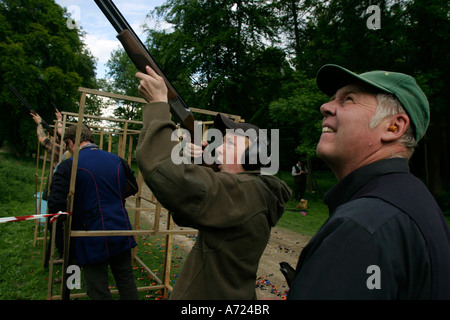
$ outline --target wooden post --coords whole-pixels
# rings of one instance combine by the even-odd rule
[[[103,142],[104,132],[104,128],[101,129],[100,138],[99,145],[99,149],[103,150]]]
[[[125,158],[125,154],[127,139],[126,140],[127,134],[128,122],[125,122],[124,126],[124,130],[123,134],[119,136],[119,148],[118,153],[119,157],[123,158],[123,159]]]
[[[66,271],[69,263],[70,237],[102,236],[121,236],[132,235],[136,237],[147,235],[161,235],[165,236],[165,248],[163,266],[163,278],[159,279],[157,275],[151,270],[145,264],[137,255],[136,249],[132,250],[133,263],[138,262],[147,270],[152,277],[156,279],[158,285],[137,288],[140,291],[157,290],[162,289],[164,292],[164,298],[167,298],[171,289],[170,280],[171,261],[173,241],[173,236],[177,234],[196,234],[198,230],[190,229],[174,230],[174,222],[169,212],[167,216],[167,229],[160,226],[160,222],[162,206],[152,192],[151,199],[142,198],[142,185],[143,179],[141,174],[138,170],[138,179],[139,190],[136,196],[136,204],[134,209],[130,208],[130,211],[135,210],[134,230],[113,230],[87,231],[71,230],[71,216],[66,217],[63,269],[63,280],[61,284],[61,296],[54,296],[55,299],[59,298],[66,299],[71,297],[70,292],[67,288],[66,284],[68,276]],[[70,190],[67,199],[67,211],[72,213],[75,192],[76,170],[78,166],[79,147],[81,132],[81,124],[85,118],[89,118],[120,122],[124,122],[124,132],[112,131],[107,130],[108,138],[108,152],[111,152],[112,144],[112,134],[117,134],[121,137],[120,146],[116,154],[126,157],[126,152],[127,135],[130,134],[128,150],[128,162],[130,166],[133,160],[133,140],[132,133],[140,133],[136,130],[128,129],[128,123],[142,124],[142,121],[136,121],[111,118],[106,118],[99,116],[84,115],[84,109],[86,101],[86,94],[93,94],[110,98],[128,100],[142,103],[146,103],[145,99],[109,93],[91,89],[79,88],[81,94],[80,107],[77,114],[72,114],[78,117],[77,130],[70,185]],[[155,205],[154,213],[155,211],[154,226],[148,230],[141,230],[139,226],[140,224],[140,211],[152,211],[153,209],[149,207],[142,207],[142,200],[148,200]],[[215,116],[217,112],[206,110],[191,108],[193,112]],[[51,243],[51,262],[50,266],[53,273],[54,238],[54,236]],[[100,150],[103,146],[105,130],[102,128],[100,134]],[[237,122],[243,121],[240,116],[232,115],[225,115]],[[49,275],[49,282],[48,297],[52,299],[51,287],[52,275]],[[72,115],[66,111],[63,123],[64,131],[66,126],[66,115]],[[73,298],[87,295],[83,293],[72,294]],[[112,293],[117,292],[117,290],[112,290]],[[52,229],[57,227],[53,224]]]
[[[61,162],[63,157],[63,155],[65,151],[65,146],[63,141],[65,133],[67,121],[67,116],[65,113],[63,116],[62,128],[61,139],[62,139],[60,143],[60,147],[59,162]]]
[[[137,184],[138,182],[138,192],[136,193],[135,208],[141,208],[141,197],[142,187],[141,189],[142,183],[142,175],[140,171],[138,171]],[[134,230],[138,230],[139,229],[140,221],[140,210],[135,210],[135,219],[133,228]],[[134,268],[134,265],[135,267],[138,248],[137,245],[132,251],[132,264]],[[135,235],[135,240],[137,244],[138,239],[138,235]]]
[[[52,224],[52,229],[51,233],[52,233],[50,244],[50,254],[48,282],[47,299],[51,299],[53,295],[53,274],[54,258],[53,260],[55,243],[56,227],[56,221]]]
[[[108,143],[108,152],[111,152],[112,142],[112,135],[113,134],[109,133],[108,138],[109,138]]]
[[[46,263],[46,253],[47,243],[47,239],[48,229],[47,224],[46,222],[44,226],[43,243],[43,267]],[[39,188],[41,195],[43,192],[43,183],[45,175],[45,168],[47,156],[47,151],[45,151],[44,154],[43,164],[42,169],[41,175],[40,188]],[[38,210],[40,211],[41,206],[41,202],[42,196],[41,196],[39,201]]]
[[[84,110],[86,99],[86,93],[82,93],[80,101],[79,113],[74,148],[73,160],[72,167],[69,192],[67,199],[67,208],[68,212],[73,212],[73,200],[74,202],[76,176],[77,172],[79,156],[81,139],[82,128],[82,124],[84,119]],[[63,300],[68,300],[70,297],[70,291],[67,287],[66,283],[68,278],[67,271],[70,262],[69,259],[70,248],[71,228],[72,216],[68,215],[64,223],[64,258],[62,272],[63,272],[62,277],[63,280],[61,284],[61,295]]]
[[[39,193],[39,199],[36,199],[36,214],[40,214],[42,201],[42,196],[43,182],[45,175],[45,169],[46,163],[47,153],[45,150],[44,155],[41,176],[39,179],[38,175],[38,171],[36,171],[36,190],[37,188],[36,194],[37,196]],[[39,220],[36,220],[35,224],[34,245],[35,246],[38,239],[37,238],[38,233],[37,232],[39,228]],[[37,186],[38,180],[40,180],[39,187],[38,189]],[[44,233],[44,241],[46,237]],[[36,155],[39,156],[39,153]]]
[[[132,160],[133,150],[133,137],[130,133],[129,141],[128,158],[128,163],[131,167]]]
[[[163,272],[164,286],[163,296],[166,300],[167,299],[172,288],[170,284],[170,278],[171,262],[172,254],[173,238],[173,234],[167,234],[166,236],[165,247],[164,268]],[[173,230],[173,220],[169,212],[167,215],[167,230]]]

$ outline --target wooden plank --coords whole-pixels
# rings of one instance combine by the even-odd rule
[[[78,90],[85,93],[97,95],[111,98],[136,102],[145,104],[149,103],[144,99],[142,98],[113,93],[96,90],[87,88],[79,87]],[[191,107],[190,109],[193,113],[197,113],[215,116],[219,113],[215,111],[197,108]],[[241,116],[237,115],[221,113],[237,122],[242,122]]]
[[[119,236],[142,235],[166,235],[171,234],[176,235],[181,234],[196,234],[199,232],[194,229],[186,229],[184,230],[157,230],[159,231],[151,230],[105,230],[89,231],[85,231],[73,230],[71,233],[71,237],[78,237],[105,236]]]

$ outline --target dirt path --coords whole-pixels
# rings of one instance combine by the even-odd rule
[[[283,228],[275,227],[272,230],[270,239],[266,248],[261,258],[257,274],[255,286],[258,299],[282,297],[285,293],[287,286],[285,279],[280,270],[279,262],[288,262],[291,266],[295,268],[301,251],[309,241],[311,237],[301,235],[295,232]],[[188,253],[192,248],[195,242],[195,236],[189,235],[176,235],[174,238],[174,244]],[[151,192],[144,183],[142,186],[142,197],[151,198]],[[161,213],[160,225],[163,229],[167,218],[167,210],[163,209]],[[144,219],[148,222],[153,224],[153,214],[143,214],[140,219]],[[127,205],[132,206],[134,201],[130,201]],[[141,204],[146,207],[151,206],[151,204]],[[181,229],[176,224],[173,229]]]
[[[274,298],[285,294],[285,290],[288,288],[284,277],[279,270],[280,268],[279,263],[284,261],[289,263],[295,269],[300,253],[309,241],[311,237],[301,235],[295,232],[282,228],[274,227],[271,233],[271,237],[260,261],[259,268],[257,274],[256,292],[259,299],[264,298]]]

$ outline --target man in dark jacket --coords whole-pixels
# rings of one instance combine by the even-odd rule
[[[292,167],[291,173],[293,177],[294,181],[294,191],[293,196],[295,201],[299,202],[303,199],[306,187],[307,177],[307,169],[300,159],[299,159],[297,163]]]
[[[423,183],[409,172],[408,162],[418,141],[423,137],[429,122],[429,105],[426,97],[413,78],[405,74],[382,71],[373,71],[358,75],[337,65],[326,65],[319,70],[317,77],[318,88],[331,97],[331,101],[321,106],[323,132],[317,147],[317,154],[332,170],[340,182],[324,196],[331,215],[300,255],[295,278],[288,295],[288,299],[450,299],[450,231],[440,209]]]
[[[220,172],[215,172],[210,168],[194,164],[175,164],[171,157],[172,150],[177,146],[177,142],[170,139],[172,134],[177,128],[171,120],[169,106],[167,102],[167,88],[163,79],[148,67],[148,74],[138,73],[137,76],[141,79],[140,92],[150,103],[145,106],[143,113],[144,126],[140,135],[136,153],[139,166],[144,179],[157,198],[172,214],[175,222],[180,225],[193,227],[199,230],[197,240],[186,260],[170,299],[256,299],[255,285],[258,263],[269,239],[271,229],[277,222],[284,210],[284,203],[289,199],[291,192],[285,183],[271,175],[261,175],[260,168],[244,168],[245,161],[241,161],[244,148],[239,147],[249,144],[251,149],[253,141],[248,141],[244,135],[229,133],[224,136],[222,145],[215,150],[222,160],[219,166]],[[256,129],[252,125],[235,123],[221,115],[217,115],[214,127],[224,133],[229,129]]]
[[[137,192],[137,183],[133,172],[125,161],[116,155],[101,150],[95,145],[91,132],[87,127],[83,126],[81,137],[80,149],[76,179],[73,211],[72,230],[82,230],[86,231],[99,230],[128,230],[132,229],[125,206],[125,198]],[[138,299],[137,291],[131,264],[131,249],[137,245],[133,236],[101,237],[78,237],[70,239],[74,244],[76,263],[83,267],[86,283],[87,294],[92,300],[111,299],[111,294],[108,288],[108,264],[111,268],[120,294],[122,299]],[[50,212],[65,211],[67,195],[69,191],[73,157],[61,162],[53,176],[48,203]],[[71,126],[65,131],[64,142],[73,155],[76,130],[76,126]]]

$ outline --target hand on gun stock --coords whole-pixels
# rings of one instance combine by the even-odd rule
[[[117,37],[121,43],[130,59],[139,71],[136,76],[142,80],[138,88],[139,92],[147,102],[168,102],[170,109],[172,115],[177,118],[181,126],[189,131],[192,138],[194,135],[195,119],[189,107],[163,72],[140,39],[138,37],[112,0],[95,0],[95,2],[117,32]],[[217,166],[211,165],[212,170],[218,171]]]
[[[52,137],[54,135],[54,131],[53,130],[37,113],[31,106],[20,94],[13,86],[9,85],[8,87],[10,90],[22,103],[30,112],[30,113],[33,117],[34,121],[36,121],[35,115],[39,117],[39,121],[38,121],[35,123],[41,122],[43,126],[49,133]]]

